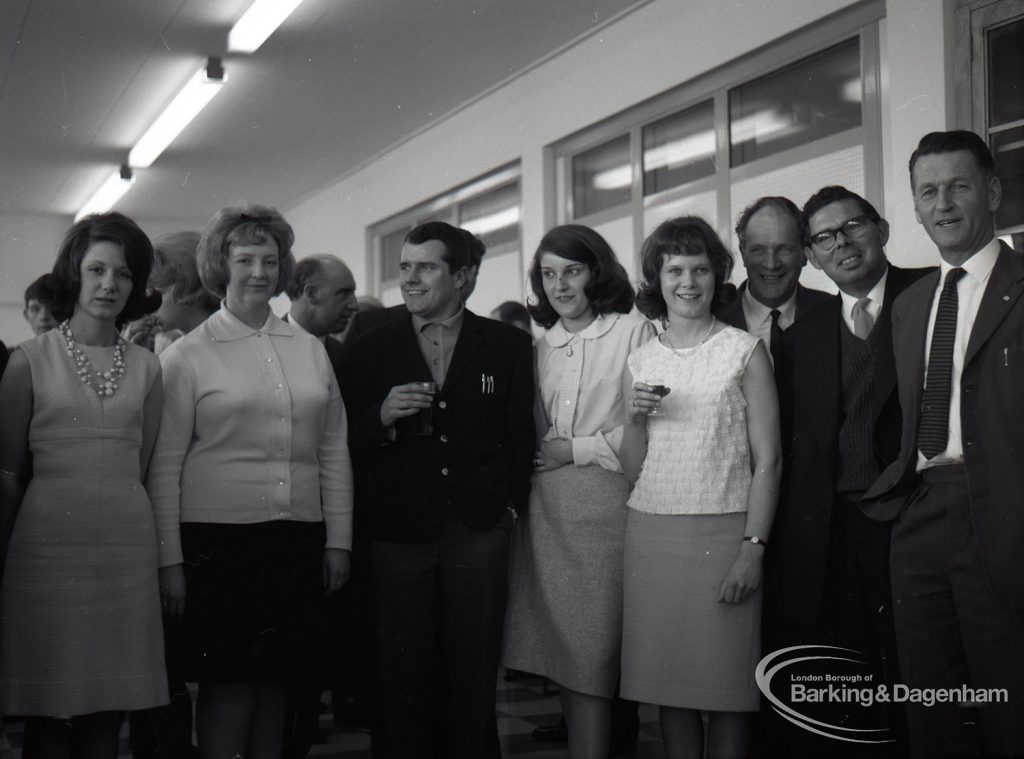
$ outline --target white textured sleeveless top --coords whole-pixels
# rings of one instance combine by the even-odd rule
[[[630,354],[627,363],[635,381],[662,379],[671,391],[661,402],[662,415],[647,420],[648,450],[638,481],[627,504],[630,508],[647,513],[704,515],[745,512],[752,478],[746,416],[746,402],[741,385],[746,366],[759,340],[738,328],[726,327],[697,347],[673,350],[655,338]]]

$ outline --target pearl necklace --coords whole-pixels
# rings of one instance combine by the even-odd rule
[[[102,372],[96,371],[71,332],[69,321],[65,320],[57,327],[65,342],[67,353],[75,363],[77,374],[83,383],[96,391],[100,397],[112,397],[118,388],[118,383],[126,372],[126,365],[124,359],[124,340],[117,334],[114,346],[114,365],[112,369]]]

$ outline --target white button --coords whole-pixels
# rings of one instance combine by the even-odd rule
[[[283,386],[283,384],[279,383],[277,385],[278,390],[279,388],[280,390]]]
[[[444,409],[448,406],[447,405],[445,401],[440,401],[438,404],[439,408]]]
[[[447,467],[443,467],[441,470],[442,475],[446,476],[449,474],[449,470]]]
[[[285,483],[282,479],[280,482],[279,480],[279,485],[283,486]]]
[[[444,434],[440,435],[440,440],[443,444],[448,442],[448,436]]]
[[[272,358],[268,358],[267,361],[268,363],[272,363],[273,361],[273,359]]]

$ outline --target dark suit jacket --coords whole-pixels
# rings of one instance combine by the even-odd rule
[[[406,431],[406,425],[396,425],[396,438],[390,441],[379,417],[382,404],[392,386],[427,379],[431,376],[418,345],[409,314],[373,329],[347,347],[342,389],[348,412],[351,445],[368,467],[366,503],[372,508],[371,529],[374,539],[413,542],[435,539],[449,509],[454,509],[460,521],[474,529],[490,529],[504,516],[507,507],[526,508],[534,447],[532,344],[528,335],[517,328],[466,312],[444,384],[435,395],[433,436],[415,436]]]
[[[0,340],[0,378],[2,378],[5,369],[9,359],[9,353],[8,349],[4,343]]]
[[[983,552],[981,557],[996,596],[1012,608],[1024,610],[1024,370],[1024,257],[1003,244],[987,285],[968,342],[960,389],[962,438],[972,526]],[[919,480],[916,470],[918,450],[917,438],[925,368],[925,343],[931,306],[939,280],[938,271],[919,280],[895,302],[893,317],[893,336],[903,423],[899,455],[863,497],[864,513],[883,521],[893,520],[906,508],[913,508],[913,496]]]
[[[328,335],[324,341],[324,345],[337,381],[340,387],[341,379],[341,368],[344,352],[344,346],[340,341]],[[290,314],[286,314],[282,319],[287,322],[290,321]]]
[[[792,432],[784,442],[784,495],[772,531],[770,566],[777,607],[786,618],[812,622],[816,619],[822,596],[829,546],[830,524],[838,467],[838,439],[842,419],[841,332],[843,320],[840,295],[829,295],[808,318],[799,319],[784,335],[784,349],[775,368],[782,405],[793,417],[785,426]],[[891,335],[891,314],[897,295],[934,268],[902,269],[889,265],[882,308],[873,331],[878,331],[872,408],[874,455],[882,469],[894,460],[899,450],[901,420]]]
[[[737,290],[735,297],[728,302],[723,304],[716,309],[715,316],[720,320],[734,327],[747,331],[747,325],[742,306],[742,299],[748,283],[744,281]],[[804,315],[823,303],[827,302],[832,296],[825,292],[805,287],[798,284],[796,294],[796,311],[794,323]]]

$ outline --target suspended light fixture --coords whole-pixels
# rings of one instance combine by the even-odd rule
[[[210,57],[205,67],[198,70],[172,100],[130,151],[128,157],[128,165],[135,168],[148,168],[166,148],[188,125],[221,89],[227,79],[220,57]]]
[[[109,211],[134,183],[135,178],[131,170],[127,165],[123,165],[108,178],[85,204],[81,208],[75,216],[75,222],[88,215],[95,213],[103,213]]]
[[[249,53],[255,52],[292,12],[301,4],[302,0],[255,0],[228,33],[228,52]]]

